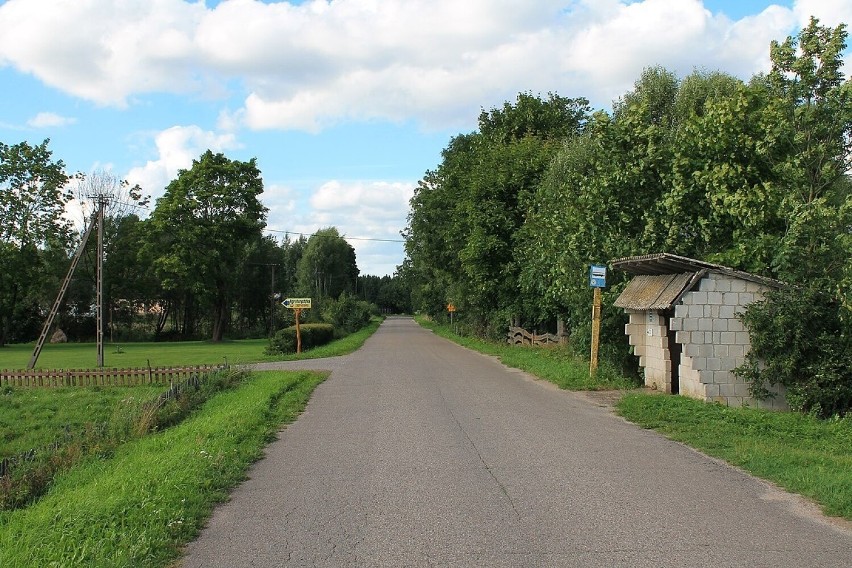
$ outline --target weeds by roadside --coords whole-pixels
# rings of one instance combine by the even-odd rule
[[[227,490],[243,479],[248,466],[255,461],[281,424],[294,420],[303,409],[312,391],[326,376],[318,373],[265,372],[256,374],[237,388],[217,393],[197,412],[175,427],[131,441],[119,447],[108,457],[89,456],[69,471],[57,477],[49,493],[25,509],[0,512],[0,567],[36,566],[165,567],[178,556],[181,547],[197,535],[215,504],[227,498]]]
[[[215,393],[232,387],[242,381],[248,374],[244,371],[233,370],[217,372],[185,382],[182,389],[175,387],[146,400],[139,398],[129,397],[117,402],[109,419],[99,422],[88,422],[81,428],[75,431],[67,430],[51,443],[17,456],[8,462],[8,470],[0,479],[0,510],[24,507],[44,493],[49,487],[55,475],[68,469],[85,457],[92,455],[103,457],[111,455],[115,448],[128,441],[177,424],[191,412]]]

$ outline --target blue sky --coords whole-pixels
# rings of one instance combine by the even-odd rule
[[[525,91],[589,98],[595,108],[606,108],[632,85],[644,67],[660,64],[684,76],[696,68],[723,70],[745,79],[768,68],[768,42],[794,34],[812,14],[831,25],[852,21],[852,2],[841,0],[756,1],[718,0],[317,0],[297,2],[147,0],[64,2],[49,0],[5,0],[0,7],[0,141],[37,143],[48,137],[54,154],[72,171],[108,170],[158,198],[170,180],[208,147],[240,160],[256,157],[263,174],[270,235],[283,236],[283,231],[310,233],[325,226],[337,226],[355,248],[362,274],[391,275],[404,256],[399,232],[406,223],[409,197],[425,172],[436,167],[451,136],[473,130],[480,110],[495,107]]]

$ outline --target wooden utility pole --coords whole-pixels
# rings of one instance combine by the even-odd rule
[[[93,218],[92,222],[83,235],[65,278],[62,283],[54,303],[47,317],[27,367],[27,369],[33,369],[36,364],[50,329],[57,314],[69,285],[86,245],[91,232],[94,226],[95,218]]]
[[[103,298],[103,236],[104,212],[106,200],[104,196],[98,196],[98,210],[97,217],[98,221],[97,256],[96,279],[96,331],[97,353],[97,367],[104,367],[103,325],[104,321]]]

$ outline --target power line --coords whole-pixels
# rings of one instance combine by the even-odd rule
[[[342,238],[352,240],[397,243],[405,243],[405,240],[395,239],[385,239],[361,237],[354,237],[343,235],[336,237],[332,235],[324,235],[316,233],[309,234],[293,231],[265,229],[268,232],[290,234],[307,237],[309,238],[317,236],[321,237],[338,238]]]

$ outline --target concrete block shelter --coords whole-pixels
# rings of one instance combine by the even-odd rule
[[[644,370],[646,386],[670,393],[677,393],[701,400],[735,406],[745,405],[780,410],[789,409],[782,390],[774,390],[774,396],[762,401],[750,397],[748,384],[734,375],[732,370],[741,365],[750,348],[750,336],[738,316],[750,303],[762,299],[765,292],[783,285],[779,281],[713,264],[666,253],[617,259],[611,262],[611,267],[631,273],[633,277],[614,304],[629,313],[629,322],[624,328]]]

